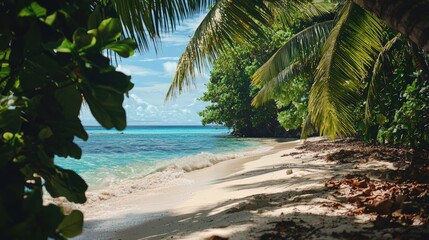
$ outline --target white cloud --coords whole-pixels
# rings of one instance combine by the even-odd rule
[[[192,102],[191,103],[186,106],[188,107],[193,107],[194,106],[199,102],[197,98],[192,99]]]
[[[163,63],[163,65],[166,75],[170,76],[174,76],[175,72],[176,72],[177,62],[173,62],[170,61]]]
[[[142,62],[147,62],[162,61],[178,61],[179,59],[179,57],[159,57],[157,58],[145,58],[141,60],[138,60]]]
[[[181,31],[194,32],[203,20],[207,13],[205,12],[204,13],[200,13],[198,16],[192,18],[186,19],[181,23],[179,25],[176,29],[177,31]]]
[[[164,100],[165,95],[170,85],[169,80],[175,72],[180,53],[178,51],[180,44],[180,49],[188,43],[190,37],[206,14],[201,14],[189,19],[187,19],[180,24],[174,34],[165,34],[162,39],[163,46],[175,46],[171,48],[162,49],[162,44],[156,55],[151,49],[149,53],[137,54],[131,58],[125,59],[118,65],[117,70],[136,77],[141,76],[150,77],[150,82],[146,81],[142,84],[136,86],[129,92],[129,98],[126,97],[123,105],[127,114],[127,121],[128,125],[169,125],[192,124],[201,124],[201,117],[198,116],[198,112],[202,111],[208,104],[197,100],[207,88],[203,85],[208,82],[208,72],[206,71],[197,76],[196,82],[197,88],[192,87],[190,91],[186,91],[176,98],[166,102]],[[81,115],[81,119],[85,125],[91,125],[96,123],[88,108],[84,108]]]
[[[118,71],[120,71],[128,75],[137,76],[155,76],[160,74],[160,73],[151,69],[144,68],[139,66],[131,65],[117,65],[119,66],[115,69]]]
[[[173,34],[166,34],[161,36],[161,42],[162,46],[164,44],[170,46],[180,46],[185,45],[189,42],[190,36],[175,33]]]

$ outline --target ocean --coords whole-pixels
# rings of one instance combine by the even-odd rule
[[[85,127],[89,135],[89,140],[85,142],[79,139],[75,141],[83,149],[83,155],[81,159],[61,158],[56,159],[56,164],[64,168],[71,169],[80,174],[88,184],[91,190],[104,188],[122,181],[142,178],[152,173],[162,172],[167,169],[183,172],[191,171],[210,166],[218,162],[238,157],[245,151],[259,147],[263,147],[263,140],[259,139],[240,138],[230,137],[228,128],[211,126],[129,126],[124,131],[108,130],[98,127]],[[173,175],[169,172],[168,176]]]

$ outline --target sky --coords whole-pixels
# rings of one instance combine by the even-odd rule
[[[126,59],[124,58],[118,61],[117,70],[131,76],[134,87],[129,93],[129,98],[126,98],[123,105],[127,114],[127,121],[128,125],[201,125],[201,119],[197,114],[209,104],[196,99],[201,97],[206,89],[205,85],[209,80],[209,72],[205,73],[197,77],[196,82],[197,86],[189,91],[183,93],[174,100],[164,101],[166,94],[174,75],[178,60],[185,48],[190,38],[205,15],[202,13],[183,21],[172,34],[163,35],[157,52],[151,50],[140,54],[136,52],[134,56]],[[87,106],[82,109],[81,118],[83,125],[99,125],[92,116]]]

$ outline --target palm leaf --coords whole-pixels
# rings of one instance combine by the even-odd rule
[[[173,98],[184,90],[184,87],[189,87],[195,79],[196,71],[200,73],[228,46],[231,46],[236,43],[248,42],[257,36],[262,37],[265,35],[261,25],[267,25],[271,18],[270,13],[263,0],[247,1],[220,0],[212,7],[195,32],[179,60],[176,72],[166,98]]]
[[[379,83],[381,71],[388,60],[388,54],[393,46],[397,43],[400,38],[400,34],[398,34],[384,45],[378,56],[376,60],[372,72],[372,76],[368,88],[367,98],[365,108],[365,120],[368,124],[372,115],[373,106],[374,106],[373,102],[377,100],[378,83]]]
[[[324,22],[315,24],[303,30],[295,35],[282,46],[267,62],[256,71],[252,78],[253,84],[264,86],[262,88],[255,97],[252,102],[253,105],[258,106],[267,102],[274,97],[274,93],[283,85],[285,81],[292,78],[301,73],[304,69],[312,71],[314,64],[321,54],[321,49],[335,23],[334,19]]]
[[[310,61],[305,62],[303,61],[297,61],[292,63],[288,66],[281,72],[280,72],[278,76],[270,81],[263,84],[259,84],[261,88],[253,99],[251,104],[256,107],[260,107],[265,104],[270,102],[270,100],[274,99],[276,96],[285,91],[284,88],[291,80],[299,76],[306,69],[311,69],[311,67],[307,65]]]
[[[358,6],[350,1],[345,7],[342,14],[327,40],[323,50],[323,55],[316,70],[315,77],[315,81],[311,89],[309,99],[309,109],[312,121],[321,135],[328,135],[332,138],[339,136],[341,137],[355,134],[354,124],[354,107],[360,96],[363,87],[362,80],[368,73],[367,69],[373,64],[375,56],[381,49],[381,34],[383,27],[379,20]]]
[[[311,120],[311,113],[308,113],[308,114],[302,128],[301,134],[301,138],[304,139],[305,139],[313,134],[317,132],[317,131],[314,126]]]
[[[297,19],[300,19],[304,21],[310,21],[313,19],[323,17],[333,12],[331,11],[335,8],[336,4],[329,2],[325,1],[319,2],[310,2],[307,0],[280,0],[278,1],[271,1],[266,3],[268,7],[272,13],[276,21],[282,24],[286,27],[290,27],[294,25]]]
[[[181,93],[186,87],[189,88],[194,82],[196,72],[201,72],[228,46],[232,46],[233,44],[252,43],[255,37],[264,37],[266,33],[263,30],[263,26],[269,26],[276,15],[278,20],[278,18],[284,18],[286,23],[292,16],[296,16],[299,13],[307,17],[313,16],[314,17],[326,14],[332,9],[333,4],[324,4],[320,3],[310,4],[305,0],[286,0],[270,1],[256,0],[252,1],[224,0],[220,0],[212,8],[198,28],[188,44],[178,63],[176,72],[166,98],[172,98]]]
[[[214,0],[135,0],[112,0],[113,5],[115,8],[123,25],[127,37],[133,38],[138,44],[140,50],[147,50],[149,47],[149,43],[153,42],[155,47],[162,33],[171,31],[175,29],[177,24],[181,22],[185,18],[191,17],[194,13],[204,10],[218,1]]]

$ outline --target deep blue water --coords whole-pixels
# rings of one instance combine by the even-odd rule
[[[123,131],[107,130],[100,127],[85,127],[89,135],[89,140],[85,142],[77,139],[77,144],[83,149],[83,156],[81,160],[67,159],[57,159],[57,164],[63,167],[74,170],[83,176],[90,185],[104,185],[118,180],[139,177],[146,175],[150,173],[184,158],[190,161],[203,161],[202,157],[206,158],[230,152],[235,152],[257,146],[260,142],[254,139],[245,139],[235,138],[228,135],[228,129],[223,127],[201,126],[132,126]],[[201,153],[209,153],[209,156]]]

